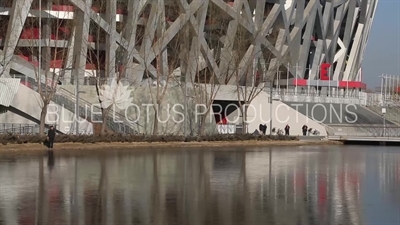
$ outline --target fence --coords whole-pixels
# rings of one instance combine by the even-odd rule
[[[14,124],[2,123],[4,124],[0,124],[0,134],[20,134],[24,135],[31,134],[35,134],[39,133],[39,125],[35,124]]]
[[[217,130],[219,134],[234,134],[236,133],[236,129],[237,125],[235,124],[217,124]]]
[[[357,127],[351,127],[347,128],[343,127],[342,126],[341,131],[335,131],[333,135],[338,136],[347,136],[368,137],[400,137],[400,127],[398,126],[390,126],[386,127],[382,126],[359,126]]]

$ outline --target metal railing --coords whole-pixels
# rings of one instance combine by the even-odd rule
[[[348,127],[348,130],[344,127],[341,128],[342,131],[336,131],[332,134],[335,136],[347,136],[368,137],[400,137],[400,127],[396,126],[383,127],[383,126],[358,126],[354,127]]]
[[[304,90],[296,91],[292,89],[281,89],[273,88],[272,92],[275,98],[279,98],[281,101],[290,102],[298,102],[321,103],[329,103],[348,104],[352,104],[367,105],[367,97],[366,93],[360,92],[353,94],[343,94],[336,92],[337,93],[323,92],[316,91],[314,90],[309,92]],[[270,92],[270,88],[265,88],[266,92]]]
[[[24,135],[31,134],[35,134],[39,133],[39,125],[35,124],[13,124],[15,123],[10,124],[2,123],[4,124],[0,124],[0,134],[19,134]]]

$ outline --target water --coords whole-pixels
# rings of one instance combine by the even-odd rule
[[[159,225],[180,224],[185,225],[196,224],[225,225],[280,224],[284,225],[297,224],[311,225],[340,224],[400,224],[400,152],[399,148],[379,147],[365,147],[328,146],[324,147],[290,147],[231,149],[191,149],[183,150],[143,151],[83,152],[79,155],[55,153],[54,157],[40,156],[28,156],[18,157],[0,156],[0,224],[15,225],[20,224],[61,225],[130,224]]]

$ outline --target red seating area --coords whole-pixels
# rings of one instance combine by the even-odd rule
[[[97,68],[95,64],[86,64],[86,70],[97,70]]]
[[[52,5],[52,10],[55,11],[73,12],[74,10],[74,6],[66,5]]]
[[[40,64],[30,56],[26,56],[22,54],[18,55],[18,56],[27,61],[31,63],[32,65],[37,66]]]
[[[50,68],[54,68],[59,69],[63,68],[63,60],[61,59],[57,60],[52,60],[50,63]],[[33,60],[32,57],[23,55],[23,54],[18,55],[18,56],[27,61],[31,63],[36,66],[38,66],[38,62]],[[85,67],[86,70],[97,70],[97,66],[95,64],[87,63]]]
[[[54,60],[50,62],[50,68],[63,68],[63,60]]]
[[[30,40],[35,39],[39,39],[39,28],[26,28],[21,32],[20,39],[26,40],[28,39]],[[63,40],[62,36],[63,37],[68,37],[70,33],[70,30],[67,28],[62,27],[60,28],[59,29],[59,34],[57,37],[55,34],[51,34],[50,39],[53,40]]]
[[[52,5],[51,8],[52,11],[69,12],[74,12],[74,6],[70,5]],[[126,8],[121,6],[117,6],[116,14],[125,15],[127,14],[127,10]],[[100,13],[100,11],[99,7],[95,6],[93,6],[92,9],[94,12],[99,13]],[[33,7],[32,9],[36,10],[40,10],[39,7]],[[42,7],[42,10],[46,10],[47,9]],[[12,7],[10,4],[8,7]]]

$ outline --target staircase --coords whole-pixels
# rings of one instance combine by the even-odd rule
[[[118,133],[131,134],[138,134],[138,124],[127,120],[124,116],[110,109],[107,120],[107,125],[108,129]],[[93,105],[80,97],[79,102],[79,116],[88,120],[94,123],[101,123],[102,119],[101,108]],[[56,93],[53,98],[53,101],[61,106],[62,106],[71,111],[75,112],[76,106],[76,95],[61,87],[58,87]],[[96,114],[91,113],[93,110]]]
[[[107,122],[107,128],[114,132],[128,134],[138,134],[140,124],[132,122],[128,120],[121,114],[110,110],[108,115]],[[84,99],[80,98],[79,101],[79,116],[93,123],[101,123],[102,119],[101,108],[92,104]],[[53,102],[59,105],[72,112],[76,112],[76,95],[58,85],[57,90],[52,99]],[[37,86],[37,82],[33,79],[29,77],[25,77],[30,84]],[[96,114],[91,113],[93,110]],[[34,89],[36,87],[31,87]],[[45,88],[45,85],[42,86]]]

